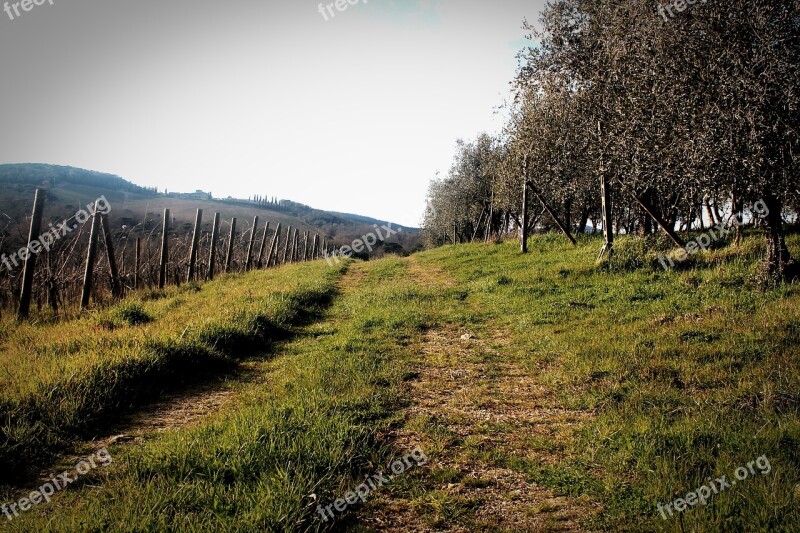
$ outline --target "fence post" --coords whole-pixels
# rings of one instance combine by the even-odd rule
[[[255,242],[259,219],[259,217],[255,215],[254,219],[251,235],[249,242],[245,264],[245,273],[251,269],[252,256],[254,248]]]
[[[302,261],[308,261],[308,247],[309,233],[307,230],[304,234],[303,252]]]
[[[292,264],[298,262],[298,257],[299,235],[299,229],[295,228],[294,234],[292,242],[291,260]]]
[[[213,280],[214,275],[216,251],[219,233],[220,213],[216,212],[214,218],[211,238],[208,270],[207,275],[207,280]]]
[[[169,258],[168,255],[168,234],[170,218],[170,209],[164,209],[161,250],[159,273],[159,279],[158,288],[162,290],[165,286],[167,277],[167,266]]]
[[[287,229],[287,233],[282,261],[283,266],[287,263],[287,258],[289,250],[292,233],[292,227],[288,225]]]
[[[112,295],[114,298],[118,298],[122,297],[120,279],[115,256],[111,232],[107,214],[99,214],[108,261],[111,277]],[[95,216],[97,216],[97,206],[95,203]]]
[[[601,182],[601,206],[603,226],[603,230],[605,241],[597,260],[607,255],[610,256],[613,254],[613,247],[614,235],[612,223],[612,207],[608,177],[605,170],[604,158],[602,152],[600,155],[599,167]],[[602,140],[604,133],[604,124],[598,121],[598,137]]]
[[[313,240],[312,246],[311,257],[312,261],[317,259],[317,249],[319,240],[319,236],[315,233]]]
[[[203,210],[201,209],[197,209],[196,218],[190,251],[188,277],[187,275],[187,283],[191,283],[194,279],[199,240],[201,229]]]
[[[80,309],[82,311],[88,308],[92,285],[92,280],[96,253],[97,239],[97,234],[99,230],[100,219],[96,212],[93,217],[90,235],[82,292]]]
[[[528,251],[528,224],[529,220],[528,205],[528,190],[527,181],[523,181],[522,207],[521,236],[521,253],[526,254]]]
[[[266,244],[270,223],[268,220],[267,222],[262,239],[260,246],[259,254],[257,264],[260,270],[263,266],[264,254],[266,250]]]
[[[228,273],[232,259],[232,255],[234,246],[234,239],[235,235],[236,223],[237,219],[233,217],[231,224],[231,228],[230,235],[226,257],[225,261],[224,270],[225,273]]]
[[[613,246],[614,236],[612,222],[612,207],[608,179],[604,171],[601,177],[601,201],[603,232],[605,238],[603,247],[597,259],[599,259],[606,255],[610,256],[613,252]]]
[[[280,236],[281,224],[279,223],[276,228],[276,231],[272,241],[266,264],[266,268],[270,267],[273,256],[277,256],[276,250],[278,241]]]
[[[36,189],[35,193],[34,204],[29,232],[27,251],[25,255],[22,287],[18,312],[18,319],[23,320],[28,319],[33,289],[33,280],[36,256],[41,250],[41,244],[38,240],[40,236],[41,226],[46,192],[41,189]]]

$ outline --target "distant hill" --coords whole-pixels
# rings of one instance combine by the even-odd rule
[[[165,208],[169,208],[174,219],[173,229],[190,232],[198,208],[204,209],[204,224],[209,226],[214,212],[219,212],[224,220],[238,219],[238,227],[245,231],[250,227],[255,216],[259,217],[260,228],[269,220],[273,229],[278,224],[317,233],[325,237],[332,243],[340,245],[348,244],[373,230],[373,224],[383,225],[388,222],[357,215],[323,211],[288,200],[267,203],[248,199],[215,199],[203,191],[164,194],[135,184],[115,175],[71,167],[42,164],[0,164],[0,231],[4,231],[9,244],[16,245],[24,231],[25,220],[30,213],[35,188],[47,189],[45,216],[51,221],[67,218],[103,194],[113,207],[110,215],[112,227],[134,226],[141,223],[156,225]],[[388,240],[401,245],[406,252],[420,247],[419,229],[403,227],[404,232]]]
[[[353,214],[337,212],[330,212],[334,215],[367,224],[374,225],[374,224],[381,225],[388,224],[390,221],[376,219],[364,216]],[[409,228],[402,226],[404,232],[407,232],[411,234],[419,234],[421,230],[418,228]],[[396,226],[393,222],[392,224]]]
[[[7,164],[0,166],[0,183],[26,184],[51,188],[67,185],[84,185],[115,190],[142,193],[149,193],[149,190],[134,184],[118,176],[66,166],[62,166],[42,164]]]

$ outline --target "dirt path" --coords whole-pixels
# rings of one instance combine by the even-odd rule
[[[582,521],[601,511],[599,506],[587,500],[556,496],[552,491],[530,482],[522,472],[508,467],[515,459],[553,465],[559,462],[558,453],[536,443],[554,443],[567,438],[589,415],[583,412],[560,409],[554,396],[526,370],[503,354],[509,336],[500,331],[492,331],[483,339],[456,325],[448,325],[426,333],[415,347],[417,379],[409,383],[407,393],[412,405],[404,412],[405,424],[390,436],[400,449],[412,449],[420,444],[432,456],[424,478],[425,494],[412,496],[390,489],[379,494],[359,515],[360,529],[387,531],[443,531],[454,532],[484,530],[515,531],[582,531]],[[422,265],[412,258],[409,271],[416,283],[449,287],[455,285],[442,270]]]
[[[121,414],[115,423],[99,432],[95,438],[77,442],[51,465],[40,473],[38,481],[45,482],[52,471],[71,470],[79,462],[99,450],[114,445],[138,445],[163,433],[197,425],[235,401],[244,387],[268,379],[267,368],[262,360],[256,358],[240,361],[234,370],[220,377],[197,378],[198,383],[184,387],[175,392],[166,392],[157,399],[138,407],[133,411]],[[337,283],[340,292],[354,290],[366,274],[363,267],[348,270]],[[0,487],[0,494],[13,494],[34,484],[32,480],[17,485]],[[310,326],[302,326],[297,330],[302,330]],[[275,353],[280,353],[280,348],[276,348]]]

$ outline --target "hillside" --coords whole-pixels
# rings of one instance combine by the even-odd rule
[[[344,245],[374,230],[373,224],[388,224],[371,218],[322,211],[290,201],[284,201],[275,206],[262,206],[248,200],[224,199],[209,199],[207,194],[158,193],[134,184],[118,176],[70,167],[38,164],[0,165],[0,186],[4,189],[0,199],[0,213],[10,226],[5,228],[11,239],[10,247],[21,245],[20,236],[26,234],[25,228],[16,226],[30,214],[34,190],[39,186],[47,189],[46,215],[52,220],[62,220],[74,214],[77,210],[104,195],[112,206],[110,216],[113,227],[118,230],[123,226],[135,226],[145,220],[158,221],[165,208],[169,208],[175,221],[174,229],[190,234],[197,208],[204,209],[208,232],[213,212],[220,212],[224,221],[236,216],[240,228],[249,228],[255,216],[259,216],[262,225],[268,220],[274,228],[279,222],[284,227],[290,226],[323,235],[335,244]],[[410,251],[417,248],[419,230],[415,228],[404,228],[404,232],[391,239]]]
[[[600,239],[582,235],[574,248],[558,235],[531,238],[529,255],[520,255],[517,243],[448,246],[408,257],[328,266],[322,261],[221,278],[200,287],[173,288],[158,296],[146,291],[109,310],[54,326],[0,324],[4,377],[0,373],[1,471],[7,482],[2,501],[19,501],[36,486],[35,473],[51,472],[55,453],[60,471],[106,446],[113,463],[95,468],[85,479],[7,524],[10,531],[38,530],[56,522],[61,530],[213,530],[576,531],[792,531],[800,521],[800,327],[800,289],[795,283],[766,290],[754,282],[763,248],[760,238],[748,235],[738,249],[726,247],[698,254],[692,266],[669,271],[638,261],[642,241],[622,236],[615,259],[598,265],[595,259]],[[736,482],[707,494],[700,489],[717,478]],[[800,238],[792,234],[788,244],[796,254]],[[25,477],[22,465],[34,465],[33,477]],[[696,490],[704,503],[686,503]]]

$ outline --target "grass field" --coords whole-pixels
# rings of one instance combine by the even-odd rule
[[[10,530],[177,530],[181,531],[448,530],[794,531],[800,524],[800,289],[796,284],[765,289],[756,283],[761,241],[749,236],[739,250],[721,248],[697,257],[694,263],[666,273],[640,240],[622,238],[613,261],[595,264],[599,240],[586,236],[573,249],[557,235],[533,237],[529,256],[520,256],[517,243],[447,247],[404,258],[329,267],[321,262],[226,278],[208,285],[147,295],[82,320],[55,326],[0,326],[4,471],[18,475],[2,501],[18,501],[41,483],[25,471],[49,471],[51,455],[79,440],[101,435],[108,420],[188,380],[243,367],[258,378],[236,382],[234,399],[194,424],[148,435],[144,442],[110,446],[113,465],[95,471],[51,501],[2,524]],[[419,445],[430,461],[396,478],[362,505],[352,505],[326,522],[318,512]],[[683,512],[658,513],[660,508],[724,475],[734,481],[737,468],[752,465],[747,478]],[[800,254],[800,238],[791,237],[790,248]],[[55,464],[69,467],[69,453]]]

